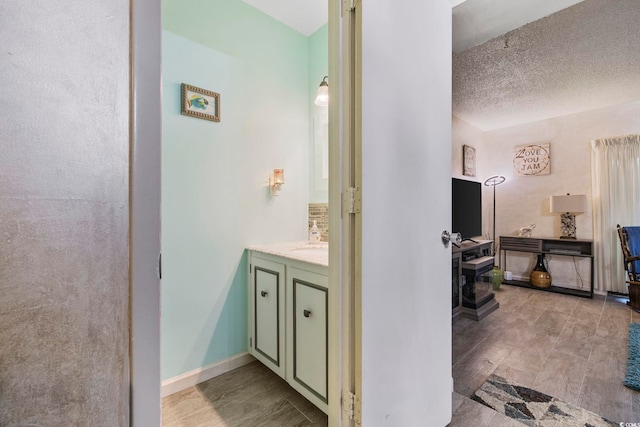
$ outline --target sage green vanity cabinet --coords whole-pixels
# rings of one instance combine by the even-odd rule
[[[324,412],[328,412],[328,267],[250,250],[249,257],[249,353],[284,379],[296,390]]]

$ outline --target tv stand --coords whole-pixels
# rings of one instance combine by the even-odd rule
[[[477,240],[467,239],[452,249],[452,314],[454,320],[461,316],[476,320],[480,320],[499,307],[499,303],[495,299],[492,286],[492,277],[491,272],[494,265],[494,258],[491,253],[492,240]]]
[[[457,248],[460,248],[463,243],[467,241],[469,241],[475,243],[479,243],[478,241],[471,239],[463,239],[459,244],[451,242],[453,243],[451,244]]]

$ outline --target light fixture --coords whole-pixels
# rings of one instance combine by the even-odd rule
[[[270,194],[272,196],[276,196],[280,193],[281,187],[284,183],[284,169],[274,169],[272,173],[269,178],[269,182]]]
[[[329,98],[328,81],[327,83],[328,76],[325,76],[320,84],[317,92],[317,96],[315,100],[315,105],[324,107],[328,106]]]
[[[496,204],[495,187],[503,183],[507,179],[503,176],[499,175],[495,175],[488,178],[484,181],[484,185],[493,187],[493,255],[495,255],[496,251],[495,231],[496,229],[495,225],[496,221],[495,222],[496,216]]]
[[[570,195],[568,192],[566,195],[554,196],[550,196],[550,212],[555,213],[562,213],[561,218],[561,234],[560,238],[565,239],[576,239],[575,214],[586,212],[587,204],[587,199],[586,195]]]

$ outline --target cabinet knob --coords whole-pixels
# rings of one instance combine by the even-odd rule
[[[263,290],[262,292],[261,290],[261,295],[262,297],[266,297],[268,294],[267,292]]]
[[[303,316],[307,318],[311,316],[311,311],[309,310],[303,310]]]

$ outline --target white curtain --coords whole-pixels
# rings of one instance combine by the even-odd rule
[[[621,249],[615,225],[628,226],[640,226],[640,135],[629,136],[592,140],[592,192],[595,248],[595,270],[596,288],[600,290],[627,293],[626,277],[624,273]]]

